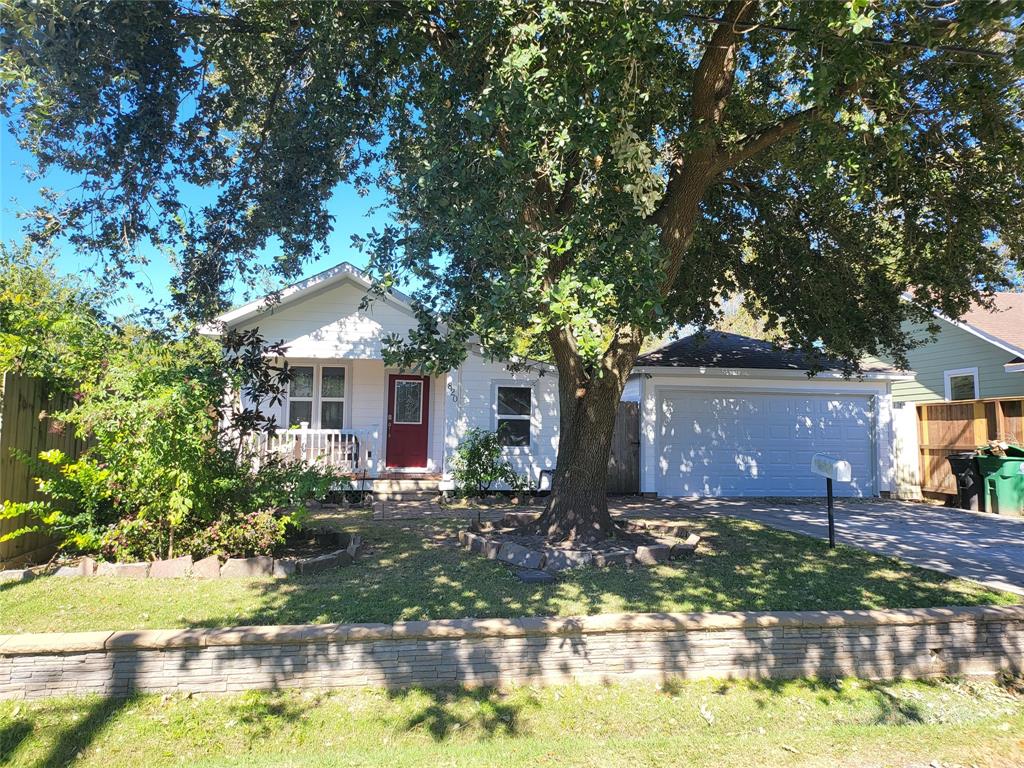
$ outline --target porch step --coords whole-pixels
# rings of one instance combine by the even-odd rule
[[[419,477],[417,478],[379,478],[366,481],[376,500],[385,501],[405,501],[434,498],[439,492],[439,477]]]

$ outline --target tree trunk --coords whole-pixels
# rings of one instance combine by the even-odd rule
[[[561,398],[563,402],[575,400],[568,413],[562,413],[556,469],[549,499],[544,512],[538,523],[542,532],[552,541],[593,541],[609,537],[614,530],[607,503],[607,478],[609,457],[618,406],[623,383],[605,380],[595,384],[576,400],[576,391],[569,397]],[[572,383],[559,380],[560,389]]]
[[[560,431],[558,456],[551,496],[538,524],[550,540],[593,540],[609,536],[615,531],[607,506],[607,468],[618,405],[625,382],[638,355],[644,334],[634,325],[618,326],[598,365],[599,375],[585,369],[570,328],[553,328],[549,333],[549,343],[559,373]],[[691,242],[700,213],[700,203],[713,179],[726,168],[719,154],[715,128],[720,123],[733,83],[739,37],[738,24],[750,22],[759,7],[755,0],[729,1],[695,72],[691,111],[698,144],[672,165],[665,196],[649,220],[660,229],[659,239],[665,253],[661,298],[671,295]],[[557,279],[560,268],[557,261],[552,261],[545,285],[548,289]],[[778,132],[791,129],[783,125],[768,132],[753,145],[776,140]]]

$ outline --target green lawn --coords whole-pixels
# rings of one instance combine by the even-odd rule
[[[0,633],[324,622],[390,622],[404,619],[593,614],[603,612],[840,609],[931,606],[1018,602],[1018,598],[852,548],[840,547],[830,552],[822,541],[740,520],[706,518],[694,523],[705,539],[693,558],[657,567],[586,569],[571,573],[550,586],[521,584],[506,567],[453,546],[457,520],[374,523],[362,512],[342,519],[341,525],[362,532],[370,548],[357,565],[321,575],[280,580],[134,580],[41,578],[25,583],[0,585]]]
[[[519,688],[500,693],[492,690],[386,691],[374,689],[321,693],[254,693],[227,698],[142,697],[123,701],[94,698],[59,699],[33,703],[0,702],[0,765],[46,768],[53,766],[207,766],[504,766],[788,766],[937,765],[1019,766],[1024,758],[1024,700],[993,683],[956,681],[879,683],[845,680],[755,683],[717,682]]]

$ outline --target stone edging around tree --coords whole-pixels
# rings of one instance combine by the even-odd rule
[[[862,677],[871,679],[922,678],[951,675],[990,676],[1024,668],[1024,605],[858,611],[612,614],[565,618],[473,619],[413,621],[390,624],[343,624],[108,631],[0,636],[0,698],[33,698],[88,693],[121,697],[137,692],[226,693],[247,690],[289,688],[322,689],[374,685],[386,687],[517,684],[718,678]]]
[[[269,577],[282,578],[297,574],[312,574],[352,564],[355,560],[362,545],[360,534],[353,534],[346,547],[314,556],[302,558],[273,558],[269,556],[242,558],[228,558],[222,562],[216,554],[194,562],[190,555],[170,559],[147,562],[119,563],[98,562],[90,557],[82,557],[74,565],[62,565],[52,572],[30,568],[0,571],[0,583],[30,580],[38,575],[64,577],[114,577],[130,579],[161,578],[260,578]]]
[[[498,530],[492,536],[488,530],[460,530],[458,535],[460,544],[469,550],[527,571],[551,573],[586,566],[604,567],[616,564],[632,565],[637,564],[649,566],[693,554],[700,541],[700,536],[690,532],[685,524],[656,521],[623,521],[629,531],[648,534],[656,543],[636,546],[622,546],[594,551],[548,546],[537,550],[512,541],[505,541]],[[539,518],[539,513],[527,512],[510,512],[504,516],[502,523],[509,527],[527,525]]]

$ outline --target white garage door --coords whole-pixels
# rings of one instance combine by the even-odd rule
[[[696,390],[668,390],[658,393],[657,491],[661,496],[824,496],[824,479],[810,474],[810,457],[817,452],[827,452],[851,462],[853,482],[833,484],[836,495],[865,496],[875,495],[873,436],[873,398],[866,396],[760,393],[712,393]]]

